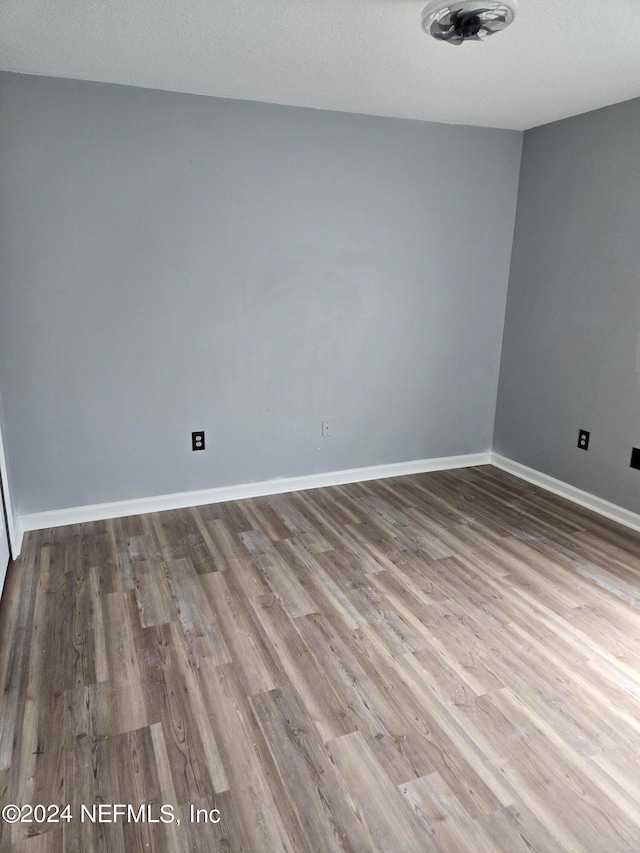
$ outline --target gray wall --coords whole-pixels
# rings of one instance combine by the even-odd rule
[[[518,133],[313,111],[81,82],[0,74],[0,377],[15,495],[21,513],[353,467],[488,450],[492,442],[501,343],[522,136]],[[190,432],[206,429],[207,451],[191,453]],[[320,438],[321,419],[332,419],[334,436]]]
[[[640,472],[629,468],[632,446],[640,446],[640,99],[525,132],[496,421],[495,449],[508,457],[640,513]],[[591,444],[588,453],[576,448],[579,428],[591,430]]]

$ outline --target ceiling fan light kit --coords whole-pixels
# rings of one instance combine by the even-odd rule
[[[457,46],[468,40],[479,41],[504,29],[512,23],[516,14],[516,0],[448,0],[433,0],[425,8],[422,15],[422,26],[425,32],[438,40]]]

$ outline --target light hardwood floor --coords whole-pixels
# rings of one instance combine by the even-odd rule
[[[0,609],[0,804],[71,804],[71,823],[3,825],[1,846],[30,853],[105,851],[398,851],[589,851],[640,851],[640,536],[488,467],[407,477],[29,533],[20,562],[11,567]],[[173,805],[182,825],[80,822],[80,804],[101,803]],[[188,805],[221,811],[219,825],[191,824]]]

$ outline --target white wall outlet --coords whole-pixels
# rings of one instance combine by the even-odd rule
[[[331,420],[322,420],[322,436],[327,437],[332,435],[331,426]]]

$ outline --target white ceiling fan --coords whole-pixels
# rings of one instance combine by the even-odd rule
[[[422,15],[422,28],[435,39],[455,45],[459,45],[468,40],[479,41],[504,29],[512,23],[516,14],[516,0],[454,0],[450,3],[445,0],[433,0],[425,8]]]

